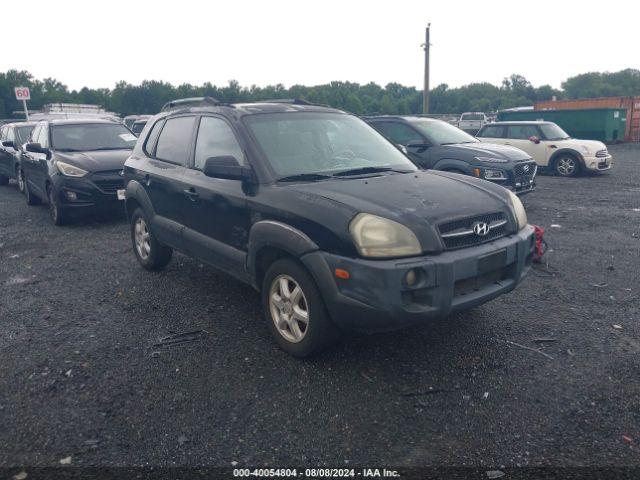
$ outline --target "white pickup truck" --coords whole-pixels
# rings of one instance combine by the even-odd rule
[[[481,112],[464,112],[460,117],[458,124],[458,128],[470,134],[474,135],[488,122],[485,114]]]

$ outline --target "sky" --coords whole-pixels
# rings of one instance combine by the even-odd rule
[[[422,89],[424,28],[431,21],[431,88],[442,83],[455,87],[475,82],[500,83],[503,78],[515,72],[525,76],[534,86],[549,84],[557,88],[567,77],[590,71],[615,71],[627,68],[640,68],[640,54],[637,37],[640,2],[631,0],[583,1],[422,0],[369,1],[351,0],[220,0],[216,1],[174,0],[101,0],[95,1],[29,0],[30,15],[3,23],[3,39],[20,39],[18,48],[3,48],[0,57],[0,72],[12,69],[27,70],[37,78],[54,77],[71,89],[104,87],[113,88],[118,80],[136,84],[145,79],[199,85],[207,81],[220,86],[235,78],[242,85],[296,84],[315,85],[337,80],[384,85],[392,81]]]

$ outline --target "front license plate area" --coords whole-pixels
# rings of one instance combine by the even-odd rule
[[[120,200],[125,200],[125,191],[124,189],[120,189],[118,190],[117,191],[117,199]]]
[[[491,253],[483,256],[478,259],[478,273],[485,273],[502,268],[506,264],[507,256],[507,252],[505,248],[496,252]]]

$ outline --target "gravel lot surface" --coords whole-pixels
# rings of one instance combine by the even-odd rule
[[[610,148],[617,163],[610,173],[572,180],[540,175],[537,191],[524,199],[531,222],[547,228],[548,265],[535,270],[516,291],[466,313],[418,328],[393,333],[353,338],[317,358],[300,362],[276,348],[260,316],[258,295],[252,289],[190,258],[177,254],[164,272],[152,274],[137,266],[124,218],[93,219],[58,228],[51,224],[46,207],[27,207],[15,184],[0,189],[0,466],[55,465],[68,456],[73,465],[212,465],[311,466],[432,465],[515,466],[640,465],[640,301],[640,147],[625,144]],[[163,336],[198,330],[208,332],[191,342],[169,347],[153,347]]]

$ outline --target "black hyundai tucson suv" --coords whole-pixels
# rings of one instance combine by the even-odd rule
[[[418,170],[399,149],[359,118],[338,110],[296,101],[285,103],[222,104],[208,99],[172,102],[148,122],[125,166],[126,202],[134,254],[144,269],[160,270],[170,261],[174,248],[218,268],[260,290],[266,323],[280,347],[294,356],[306,356],[318,351],[336,338],[339,327],[364,331],[397,329],[479,305],[515,288],[530,268],[535,239],[518,196],[494,183],[445,172]]]
[[[27,204],[34,205],[46,200],[54,224],[61,225],[67,222],[70,217],[85,214],[101,213],[121,209],[124,198],[124,182],[122,170],[125,161],[136,142],[136,138],[126,126],[116,121],[101,119],[70,119],[66,120],[47,120],[39,122],[32,131],[30,141],[25,146],[21,161]]]
[[[3,125],[0,129],[0,185],[7,185],[10,179],[17,179],[20,192],[24,192],[24,184],[22,180],[20,156],[21,157],[23,144],[27,141],[36,122],[17,122]]]
[[[494,182],[521,195],[535,190],[536,163],[528,154],[517,148],[508,146],[482,142],[460,129],[441,120],[414,116],[372,116],[364,119],[391,141],[406,148],[408,156],[421,168],[453,172],[473,176]]]

